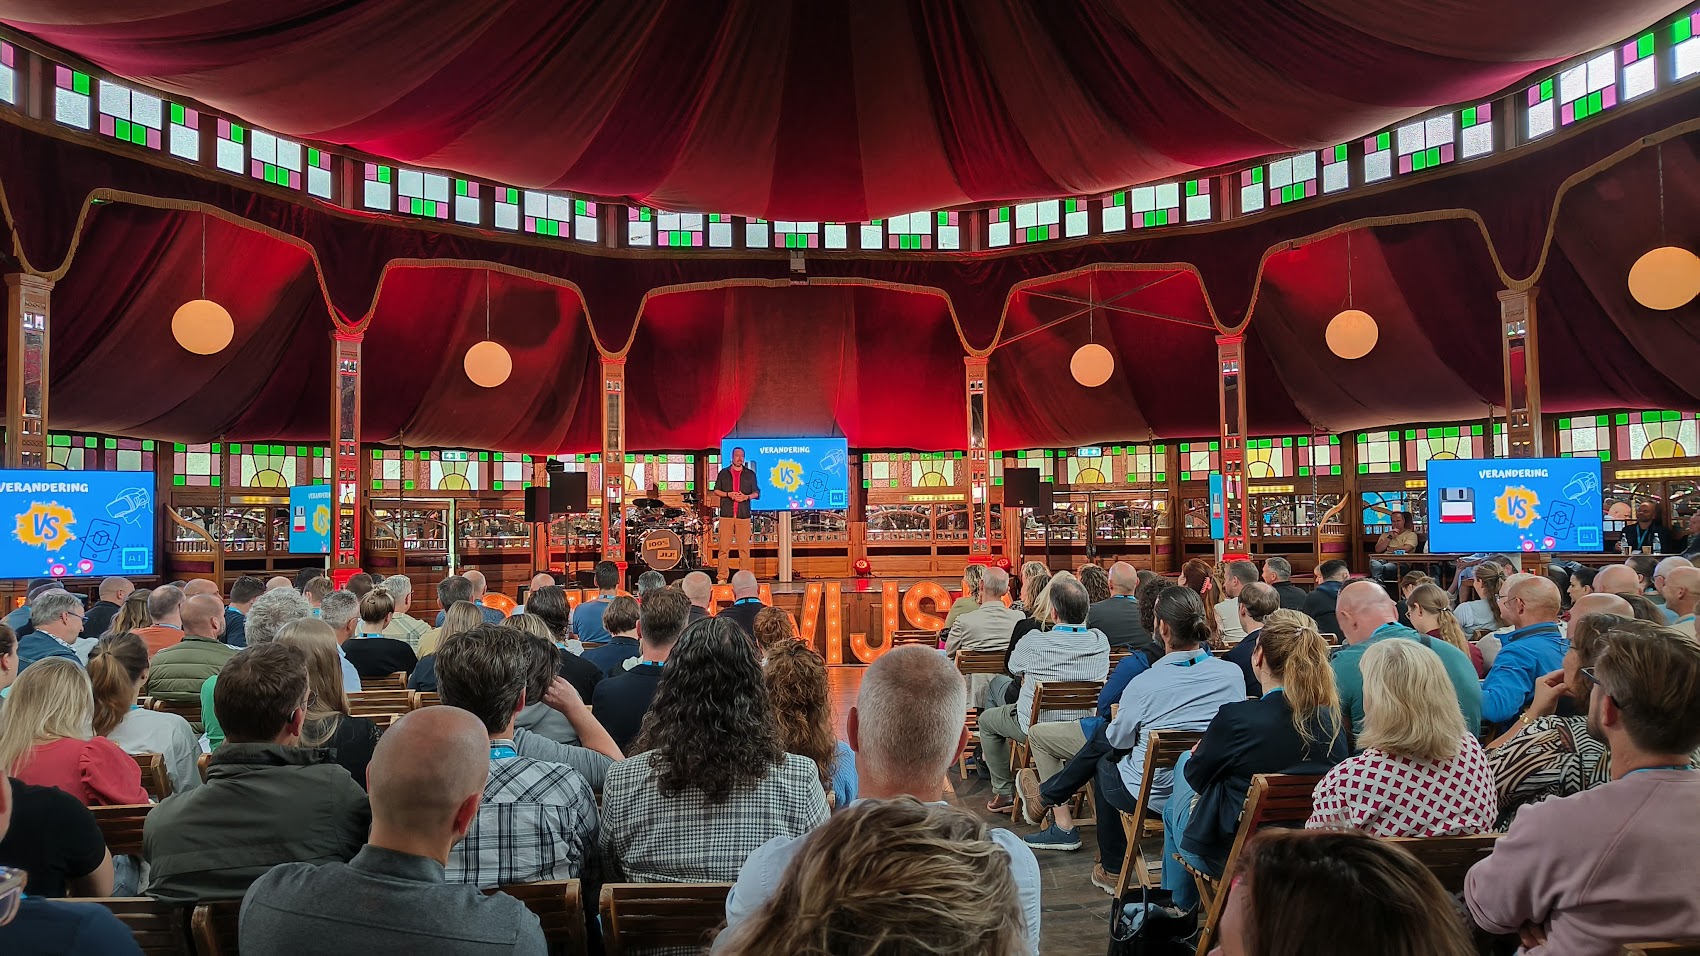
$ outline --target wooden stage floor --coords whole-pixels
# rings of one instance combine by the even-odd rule
[[[1041,956],[1102,956],[1107,947],[1110,898],[1090,882],[1095,853],[1095,835],[1090,827],[1082,828],[1083,847],[1075,852],[1044,851],[1036,854],[1042,877]],[[947,780],[955,792],[946,796],[953,803],[991,823],[1013,829],[1020,836],[1038,829],[1019,821],[1012,825],[1007,815],[989,813],[983,808],[990,796],[990,784],[974,777],[962,782],[953,771]],[[866,667],[858,665],[841,665],[827,668],[839,738],[844,737],[844,725]]]

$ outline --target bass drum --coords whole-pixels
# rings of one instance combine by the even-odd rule
[[[660,528],[650,530],[643,535],[640,546],[640,559],[650,569],[660,571],[671,570],[679,566],[683,559],[683,543],[679,534],[669,529]]]

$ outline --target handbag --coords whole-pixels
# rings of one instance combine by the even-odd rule
[[[1140,886],[1128,888],[1126,897],[1119,897],[1113,902],[1110,923],[1110,938],[1107,956],[1190,956],[1194,948],[1189,941],[1197,930],[1198,910],[1181,915],[1174,915],[1172,895],[1168,890]]]

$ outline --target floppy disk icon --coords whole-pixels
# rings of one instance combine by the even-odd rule
[[[1440,488],[1440,522],[1445,523],[1473,523],[1475,519],[1475,499],[1474,488]]]

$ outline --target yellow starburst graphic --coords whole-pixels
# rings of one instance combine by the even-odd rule
[[[782,459],[775,464],[770,473],[770,483],[776,487],[788,491],[796,491],[802,485],[802,467],[798,462]]]
[[[16,516],[16,537],[25,544],[42,547],[51,551],[59,550],[77,537],[70,529],[76,518],[71,510],[54,502],[36,502],[24,513]]]
[[[1501,522],[1523,529],[1529,528],[1540,516],[1537,508],[1540,503],[1538,496],[1530,489],[1520,486],[1508,486],[1495,500],[1495,517]]]
[[[330,509],[322,505],[315,509],[313,517],[313,526],[316,533],[324,536],[330,532],[331,524]]]

